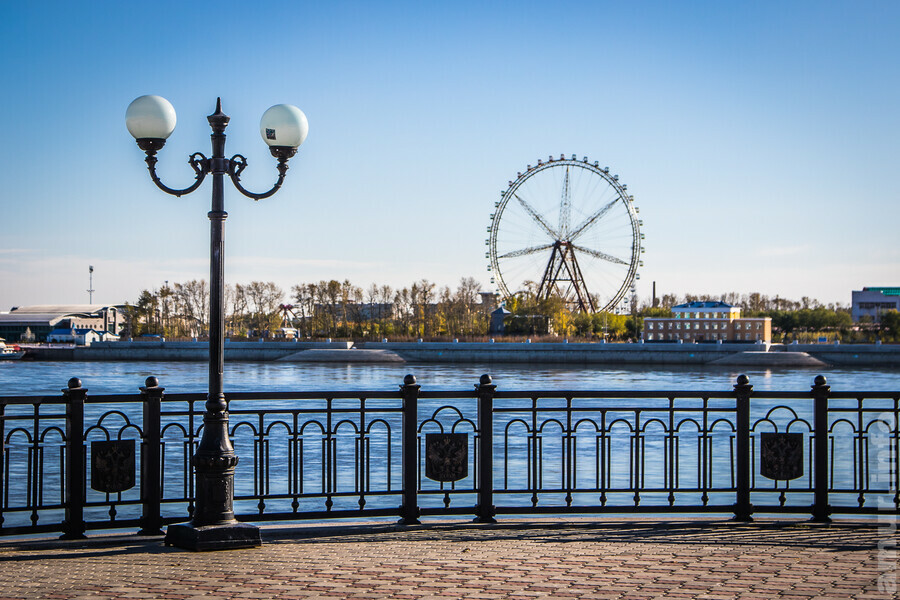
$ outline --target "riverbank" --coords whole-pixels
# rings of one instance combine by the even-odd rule
[[[805,344],[771,345],[751,343],[708,344],[635,343],[524,343],[358,342],[226,342],[225,360],[240,362],[305,362],[342,363],[373,362],[516,364],[583,364],[587,365],[646,364],[675,365],[725,365],[763,367],[811,367],[836,366],[900,368],[900,345],[876,344]],[[34,347],[27,350],[26,359],[51,361],[208,361],[207,342],[132,342],[97,342],[87,347]]]

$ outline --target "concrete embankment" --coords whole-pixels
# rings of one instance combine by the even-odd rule
[[[350,349],[312,349],[299,351],[277,359],[281,362],[307,362],[352,363],[405,363],[404,359],[394,352],[382,349],[359,349],[354,347]]]
[[[716,345],[712,344],[581,343],[415,343],[382,342],[365,344],[365,349],[382,349],[394,352],[409,362],[444,363],[480,363],[484,364],[505,363],[550,364],[657,364],[701,365],[734,355],[748,349],[766,348],[755,344]]]
[[[768,345],[751,343],[741,344],[599,343],[403,343],[381,342],[365,344],[364,348],[391,350],[409,362],[473,363],[596,364],[740,365],[778,368],[818,367],[831,365],[862,367],[900,367],[900,345],[864,344],[855,345],[815,344]]]
[[[40,347],[28,349],[26,357],[38,360],[113,361],[209,361],[209,346],[207,342],[149,342],[121,341],[119,342],[96,342],[88,347],[62,348]],[[352,346],[351,342],[225,342],[225,360],[236,361],[274,361],[301,351],[316,350],[348,351]]]
[[[780,347],[786,352],[805,352],[827,364],[837,366],[870,367],[878,368],[885,367],[900,367],[900,344],[836,344],[788,344]]]
[[[813,344],[771,345],[753,344],[579,343],[498,343],[368,342],[355,345],[351,342],[235,342],[225,344],[225,359],[231,361],[257,361],[355,363],[395,362],[454,363],[582,364],[587,365],[611,364],[706,365],[800,368],[805,367],[840,366],[887,368],[900,368],[900,345],[867,344],[863,345]],[[208,345],[204,342],[99,342],[85,348],[31,348],[27,357],[38,360],[132,361],[208,361]]]
[[[720,358],[710,362],[709,364],[728,366],[773,367],[821,367],[828,365],[824,362],[804,352],[779,352],[745,351]]]

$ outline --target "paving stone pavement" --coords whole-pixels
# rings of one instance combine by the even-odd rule
[[[896,568],[897,554],[879,559],[879,542],[896,543],[896,532],[874,522],[839,522],[826,526],[801,523],[614,520],[508,520],[494,526],[447,522],[405,528],[384,524],[264,528],[262,548],[196,553],[165,547],[161,539],[130,536],[97,536],[77,543],[54,540],[0,540],[0,600],[29,598],[66,599],[126,598],[181,599],[349,598],[522,600],[545,597],[607,599],[788,599],[817,598],[833,600],[898,598],[882,587]]]

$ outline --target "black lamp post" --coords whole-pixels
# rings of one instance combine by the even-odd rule
[[[126,125],[145,154],[152,181],[165,193],[180,196],[196,191],[208,173],[213,176],[212,207],[208,215],[211,224],[209,346],[209,384],[203,430],[197,451],[192,460],[196,475],[196,490],[195,508],[192,522],[168,526],[165,543],[193,550],[208,550],[257,546],[261,543],[258,527],[237,522],[233,513],[234,471],[238,461],[229,437],[227,404],[223,390],[225,305],[224,298],[224,224],[227,214],[224,210],[224,175],[228,175],[236,188],[247,197],[261,199],[271,196],[282,186],[288,167],[287,162],[306,138],[308,125],[305,115],[297,107],[282,104],[269,108],[261,118],[260,133],[278,162],[278,180],[270,190],[260,194],[249,192],[240,185],[240,175],[247,165],[246,158],[238,154],[229,159],[225,157],[225,129],[231,119],[222,112],[219,98],[215,113],[207,117],[212,130],[212,155],[209,159],[200,153],[191,154],[188,161],[195,173],[195,183],[179,191],[165,186],[156,174],[156,155],[174,129],[176,121],[174,107],[160,96],[142,96],[131,102],[126,113]]]

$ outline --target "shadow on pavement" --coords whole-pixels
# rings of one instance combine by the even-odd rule
[[[454,522],[406,526],[384,523],[262,527],[263,548],[285,544],[375,544],[383,542],[428,541],[474,544],[510,540],[538,543],[586,543],[712,546],[771,546],[815,549],[835,552],[873,550],[886,533],[876,522],[839,522],[828,524],[817,524],[790,522],[707,522],[555,521],[505,521],[491,525]],[[162,537],[148,537],[107,535],[74,541],[39,539],[0,542],[0,562],[96,557],[130,554],[183,553],[180,549],[163,546]]]

